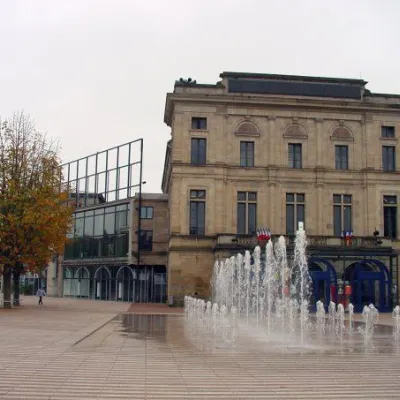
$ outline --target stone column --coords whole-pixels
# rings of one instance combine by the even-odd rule
[[[323,159],[322,154],[323,150],[322,148],[324,140],[323,136],[322,138],[323,133],[322,128],[323,118],[315,118],[315,123],[316,143],[316,156],[315,158],[316,162],[316,166],[319,167],[323,165]]]
[[[280,146],[279,140],[275,140],[277,139],[278,132],[276,132],[276,117],[271,115],[272,116],[268,116],[268,139],[269,137],[268,144],[268,160],[267,165],[278,165],[280,160],[277,156],[278,153],[280,156],[280,147],[278,151],[277,146],[277,145]]]

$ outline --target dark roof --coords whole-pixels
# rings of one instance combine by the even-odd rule
[[[259,73],[237,72],[222,72],[220,75],[221,78],[229,78],[236,79],[240,78],[245,79],[271,80],[280,81],[300,81],[304,82],[327,83],[337,83],[353,85],[360,86],[365,86],[368,82],[361,79],[336,78],[328,77],[319,77],[307,76],[291,75],[269,74]]]
[[[351,85],[340,83],[322,83],[318,82],[290,81],[272,80],[250,79],[236,79],[228,78],[228,92],[233,93],[263,94],[272,95],[306,96],[351,99],[360,100],[362,96],[362,88],[359,86]]]

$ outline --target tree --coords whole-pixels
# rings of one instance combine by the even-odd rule
[[[4,294],[4,307],[11,307],[11,290],[12,276],[14,280],[14,304],[19,306],[19,285],[20,275],[23,271],[40,272],[48,263],[55,253],[63,251],[67,233],[72,219],[72,209],[68,204],[68,188],[63,186],[60,162],[58,155],[59,147],[36,129],[32,120],[22,112],[17,112],[10,120],[0,121],[0,270],[3,274]]]

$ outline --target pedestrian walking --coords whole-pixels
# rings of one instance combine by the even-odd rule
[[[38,305],[43,305],[43,300],[42,300],[44,296],[46,296],[45,290],[41,288],[39,288],[37,292],[36,296],[39,297]]]

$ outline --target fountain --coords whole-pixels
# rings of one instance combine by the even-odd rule
[[[393,333],[394,338],[399,341],[400,337],[400,307],[398,304],[394,309],[392,315],[393,318],[395,323]]]
[[[364,323],[364,327],[359,327],[359,331],[363,336],[364,338],[364,342],[367,344],[371,340],[375,327],[376,324],[378,320],[379,316],[378,310],[375,308],[373,304],[368,305],[370,306],[364,306],[362,314],[363,321]]]
[[[240,343],[261,343],[270,342],[274,347],[289,348],[313,348],[317,346],[343,344],[346,340],[351,343],[358,339],[353,334],[361,334],[365,345],[371,340],[379,315],[377,309],[372,305],[364,307],[362,316],[364,324],[355,331],[354,326],[354,308],[352,304],[348,304],[348,324],[346,324],[346,315],[344,306],[330,301],[327,312],[322,301],[317,301],[315,315],[310,315],[310,287],[311,281],[306,253],[306,234],[301,224],[296,235],[293,260],[287,258],[285,238],[281,237],[274,244],[270,238],[265,247],[265,253],[258,245],[252,254],[247,250],[244,255],[239,254],[224,261],[216,261],[211,283],[212,289],[212,302],[185,297],[185,315],[191,327],[200,330],[203,335],[212,335],[213,339],[209,343],[224,343],[236,347]],[[400,306],[393,310],[393,318],[395,322],[394,337],[400,341]]]

